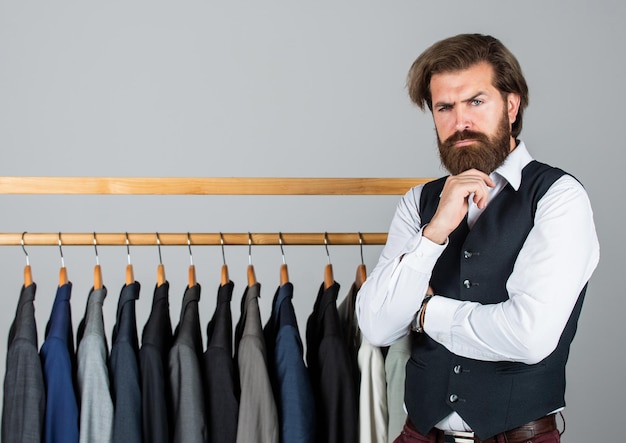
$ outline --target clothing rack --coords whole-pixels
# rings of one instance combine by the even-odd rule
[[[162,177],[0,177],[0,194],[15,195],[305,195],[330,196],[403,195],[413,186],[428,182],[429,178],[232,178]],[[158,233],[158,239],[160,245],[312,245],[380,245],[386,243],[387,233],[325,233]],[[114,245],[153,246],[157,243],[157,233],[5,233],[0,232],[0,246],[36,245],[41,246],[58,246],[60,241],[64,246],[90,246],[96,242],[98,246]]]

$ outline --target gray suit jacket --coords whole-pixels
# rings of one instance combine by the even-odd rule
[[[4,386],[4,394],[2,420],[2,442],[8,443],[17,442],[41,442],[43,435],[45,407],[45,391],[43,375],[38,350],[38,342],[33,303],[37,286],[33,283],[27,287],[22,288],[18,303],[15,319],[11,326],[9,335]]]
[[[277,409],[267,368],[267,358],[258,302],[260,291],[260,284],[256,284],[246,288],[242,299],[241,316],[235,330],[236,360],[238,366],[241,391],[238,421],[237,438],[237,443],[279,443],[279,423]]]
[[[80,442],[89,443],[108,442],[112,441],[114,411],[110,390],[108,366],[108,348],[105,335],[102,306],[108,290],[104,287],[97,290],[92,289],[88,298],[85,315],[79,326],[77,341],[78,345],[77,356],[78,363],[77,370],[77,378],[80,407]]]
[[[183,443],[208,442],[208,431],[206,425],[204,403],[204,396],[200,360],[203,350],[198,304],[200,297],[200,285],[196,284],[192,287],[188,287],[185,292],[181,310],[180,321],[176,329],[173,345],[169,354],[169,370],[172,405],[173,423],[173,441]]]

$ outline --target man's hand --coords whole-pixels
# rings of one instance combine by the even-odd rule
[[[489,195],[489,188],[495,186],[495,183],[491,180],[487,174],[475,169],[471,169],[454,176],[450,176],[445,182],[437,209],[432,219],[424,229],[423,234],[425,237],[438,244],[443,244],[446,240],[451,232],[458,226],[468,212],[469,204],[468,199],[473,193],[473,201],[480,209],[484,208],[487,203]]]

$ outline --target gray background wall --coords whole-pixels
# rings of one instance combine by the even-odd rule
[[[621,270],[625,240],[617,225],[623,215],[621,189],[626,66],[624,59],[626,5],[618,1],[521,2],[485,1],[420,1],[212,2],[204,1],[20,2],[0,1],[0,176],[107,176],[428,177],[443,174],[437,159],[432,119],[411,105],[405,94],[405,75],[414,58],[434,41],[463,31],[497,35],[519,58],[530,85],[531,99],[522,136],[536,158],[569,170],[584,183],[592,199],[601,246],[601,262],[592,279],[568,368],[565,442],[621,441],[624,353],[622,319],[625,306]],[[261,232],[386,231],[398,197],[268,197],[0,196],[0,230],[6,232]],[[302,335],[323,275],[327,255],[322,247],[285,247]],[[56,288],[60,260],[58,247],[28,247],[37,291],[36,310],[41,342]],[[19,246],[0,248],[0,271],[3,295],[0,301],[0,337],[7,337],[22,282],[24,256]],[[63,252],[73,289],[74,326],[82,317],[96,259],[92,247],[64,247]],[[201,319],[204,328],[213,312],[221,262],[219,247],[193,247],[193,256],[202,290]],[[98,250],[109,295],[105,303],[106,326],[110,336],[127,258],[125,247],[102,247]],[[158,261],[157,247],[130,247],[137,280],[143,284],[137,315],[140,331],[149,312]],[[255,247],[251,258],[262,286],[262,321],[267,320],[281,262],[279,247]],[[164,247],[163,259],[171,286],[171,316],[176,325],[190,258],[186,247]],[[360,259],[358,246],[330,246],[330,256],[344,297]],[[248,247],[226,247],[226,255],[235,289],[232,307],[236,322],[248,261]],[[372,270],[381,247],[364,247],[366,265]],[[5,339],[0,341],[0,355],[6,355]]]

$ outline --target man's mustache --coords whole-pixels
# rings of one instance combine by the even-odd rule
[[[464,141],[462,140],[470,139],[475,140],[481,142],[488,142],[488,137],[484,134],[479,132],[468,130],[462,131],[457,131],[452,135],[446,139],[445,144],[446,146],[450,146],[455,143],[459,141]]]

